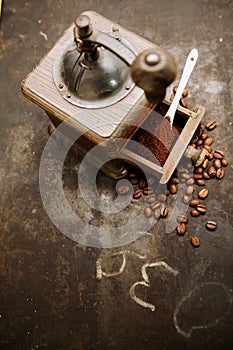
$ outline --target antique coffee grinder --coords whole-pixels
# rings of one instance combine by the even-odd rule
[[[83,135],[77,142],[78,150],[85,155],[94,146],[103,144],[102,151],[90,160],[98,167],[101,162],[102,154],[110,154],[112,159],[101,168],[105,173],[114,178],[123,178],[127,172],[123,159],[130,163],[144,166],[148,171],[157,175],[162,183],[166,183],[176,167],[181,157],[185,152],[197,162],[201,162],[204,155],[199,151],[190,149],[186,150],[193,135],[204,114],[204,108],[200,107],[195,111],[178,106],[177,111],[177,120],[182,120],[179,136],[165,163],[161,165],[152,162],[127,147],[129,141],[148,118],[153,118],[152,113],[157,105],[162,102],[166,108],[172,103],[165,98],[167,87],[175,80],[177,73],[177,65],[174,56],[167,50],[158,47],[152,43],[123,28],[95,12],[87,11],[77,17],[76,21],[63,35],[47,55],[41,60],[39,64],[27,77],[22,84],[22,91],[24,95],[45,110],[55,127],[64,121],[72,130],[76,130]]]

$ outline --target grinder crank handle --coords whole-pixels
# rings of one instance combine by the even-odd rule
[[[192,49],[189,54],[187,58],[179,84],[174,98],[165,116],[165,118],[169,119],[171,128],[172,130],[173,121],[176,111],[178,105],[184,89],[185,88],[190,76],[197,61],[198,56],[198,52],[197,49]]]

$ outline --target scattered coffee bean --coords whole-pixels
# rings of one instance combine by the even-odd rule
[[[158,201],[155,201],[151,203],[150,206],[152,210],[154,210],[158,209],[161,205],[162,204]]]
[[[183,173],[182,172],[181,177],[186,180],[190,178],[192,176],[188,173]]]
[[[224,157],[224,152],[223,152],[220,150],[215,150],[213,154],[214,158],[221,159]]]
[[[194,169],[194,173],[197,174],[201,174],[203,172],[203,168],[201,167],[197,167]]]
[[[190,213],[192,217],[196,217],[200,216],[200,212],[195,209],[192,209],[190,212]]]
[[[185,190],[185,192],[187,195],[191,195],[193,193],[194,189],[194,187],[192,185],[188,185]]]
[[[211,146],[213,142],[213,138],[209,137],[204,140],[204,145],[207,146]]]
[[[208,159],[209,161],[213,160],[214,156],[213,157],[213,153],[209,153],[208,155]]]
[[[145,187],[143,190],[143,194],[147,196],[148,195],[154,194],[153,193],[153,189],[149,187]]]
[[[203,140],[201,139],[200,139],[196,142],[197,146],[199,146],[203,144]]]
[[[141,193],[142,193],[140,189],[135,189],[133,194],[133,198],[135,199],[139,199],[141,197]]]
[[[139,182],[139,186],[140,188],[144,188],[146,185],[146,180],[144,179],[140,179]]]
[[[216,229],[217,227],[217,223],[214,221],[211,220],[206,223],[206,227],[207,229],[212,231]]]
[[[185,204],[189,204],[190,199],[189,196],[185,195],[183,195],[182,198],[183,203]]]
[[[208,180],[209,179],[211,178],[209,174],[205,171],[204,173],[203,171],[203,178]]]
[[[150,177],[148,180],[148,186],[152,186],[155,182],[155,178],[154,177]]]
[[[201,204],[198,204],[196,207],[197,210],[202,214],[206,213],[206,209],[205,205]]]
[[[136,176],[136,174],[134,172],[130,172],[129,175],[130,178],[135,178]]]
[[[156,208],[154,211],[154,216],[157,220],[160,216],[161,211],[160,208]]]
[[[222,164],[220,159],[214,159],[213,164],[213,166],[216,168],[214,169],[218,169],[222,167]]]
[[[181,103],[179,104],[185,108],[187,108],[187,103],[185,99],[183,98],[181,98],[179,102]]]
[[[187,179],[186,184],[187,185],[193,185],[195,181],[194,178],[189,177],[191,178]]]
[[[148,203],[152,203],[156,201],[156,197],[152,195],[150,197],[149,195],[146,199],[147,204]]]
[[[202,179],[203,178],[203,174],[201,173],[197,173],[199,174],[194,174],[193,177],[195,180]]]
[[[217,169],[216,173],[216,177],[219,179],[222,179],[224,177],[225,173],[224,169],[222,168],[218,168],[220,169]]]
[[[173,92],[175,95],[178,88],[178,85],[175,85],[173,88]]]
[[[212,177],[216,176],[216,170],[214,166],[211,166],[207,169],[207,173]]]
[[[174,185],[179,184],[179,179],[175,177],[174,177],[171,179],[171,183],[174,184]]]
[[[204,148],[210,153],[212,152],[212,148],[208,145],[204,144]]]
[[[169,185],[168,189],[171,194],[173,194],[177,193],[177,188],[175,184],[169,184]]]
[[[203,133],[202,135],[201,133],[201,139],[204,140],[208,137],[208,134],[207,133]]]
[[[205,161],[202,162],[202,168],[205,169],[206,169],[209,163],[209,160],[207,158],[203,160]]]
[[[199,198],[204,199],[207,197],[209,192],[208,189],[204,188],[200,190],[198,194]]]
[[[176,229],[178,234],[180,235],[184,235],[186,231],[186,227],[185,223],[180,223],[177,227]]]
[[[122,185],[117,188],[117,192],[121,195],[125,195],[129,192],[130,188],[128,185]]]
[[[149,207],[145,207],[144,210],[144,215],[148,218],[150,218],[152,216],[152,212],[153,213],[151,208]]]
[[[175,96],[176,95],[172,94],[170,96],[170,101],[173,101]]]
[[[184,98],[188,96],[188,90],[186,87],[183,91],[182,95]]]
[[[164,218],[167,217],[168,213],[168,209],[165,205],[164,207],[162,207],[160,212],[160,216]]]
[[[180,215],[177,217],[177,221],[180,223],[188,223],[188,217],[184,215]]]
[[[210,131],[212,130],[217,126],[217,122],[214,120],[210,121],[208,124],[207,122],[206,129]]]
[[[192,200],[191,198],[189,205],[192,207],[196,207],[199,203],[200,205],[200,200],[195,198],[194,198]]]
[[[220,160],[222,161],[221,162],[222,166],[226,167],[228,165],[228,161],[224,158]]]
[[[200,245],[200,239],[196,236],[195,235],[191,237],[191,244],[195,247],[199,247]]]
[[[131,184],[134,185],[138,184],[138,178],[136,177],[131,177],[130,180]]]
[[[157,197],[158,201],[163,202],[165,202],[167,200],[167,196],[164,194],[160,193]]]
[[[205,186],[205,181],[201,179],[197,179],[199,180],[196,180],[196,184],[199,186]]]

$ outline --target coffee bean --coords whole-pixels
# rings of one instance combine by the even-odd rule
[[[198,128],[200,133],[202,133],[203,132],[205,128],[204,124],[200,123]]]
[[[201,204],[198,204],[196,207],[197,210],[202,214],[206,213],[206,209],[205,205]]]
[[[158,209],[161,205],[162,204],[158,201],[155,201],[151,203],[150,206],[152,210],[154,210]]]
[[[147,204],[148,203],[152,203],[156,201],[156,197],[152,195],[150,197],[149,195],[146,199]]]
[[[187,195],[191,195],[193,193],[194,189],[194,187],[192,185],[188,185],[185,190],[185,192]]]
[[[170,96],[170,101],[173,101],[175,96],[176,95],[172,94]]]
[[[180,223],[177,227],[176,229],[178,234],[180,235],[184,235],[186,231],[186,227],[185,223]]]
[[[195,235],[191,237],[191,244],[195,247],[199,247],[200,245],[200,239],[196,236]]]
[[[191,175],[188,173],[183,173],[182,172],[181,177],[186,180],[187,179],[189,179]]]
[[[213,154],[214,158],[221,159],[224,157],[224,152],[220,150],[215,150]]]
[[[204,199],[207,197],[209,192],[208,189],[204,188],[200,190],[198,194],[199,198]]]
[[[148,180],[148,186],[152,186],[155,182],[155,178],[154,177],[150,177]]]
[[[228,161],[224,158],[220,160],[222,161],[221,162],[222,166],[226,167],[228,165]]]
[[[196,207],[199,203],[200,205],[200,200],[195,198],[194,198],[192,200],[191,198],[189,205],[192,207]]]
[[[141,193],[142,193],[140,189],[135,189],[133,194],[133,198],[135,199],[139,199],[141,197]]]
[[[203,133],[202,135],[201,133],[201,139],[204,140],[208,137],[208,134],[207,133]]]
[[[202,168],[205,169],[206,169],[209,163],[209,160],[207,158],[203,160],[205,161],[202,162]]]
[[[180,223],[188,223],[188,217],[184,215],[180,215],[177,217],[177,221]]]
[[[208,145],[204,144],[204,148],[210,153],[212,152],[212,148]]]
[[[144,210],[144,215],[148,218],[152,216],[152,212],[153,213],[151,208],[149,207],[145,207]]]
[[[175,177],[171,179],[171,183],[175,185],[179,183],[179,179]]]
[[[208,159],[209,161],[213,160],[214,156],[213,157],[213,153],[209,153],[208,155]]]
[[[212,231],[216,229],[217,227],[217,223],[214,221],[211,220],[206,223],[206,227],[207,229]]]
[[[197,135],[193,137],[191,141],[191,143],[195,143],[194,144],[198,141],[198,136]]]
[[[218,170],[217,168],[216,176],[218,179],[222,179],[224,177],[225,173],[224,169],[223,168],[219,168]]]
[[[208,180],[209,178],[210,180],[210,176],[206,171],[204,172],[203,173],[203,178]]]
[[[143,190],[143,194],[147,196],[148,195],[154,194],[153,193],[153,189],[149,187],[145,187]]]
[[[216,170],[214,166],[211,166],[207,169],[207,173],[212,177],[216,176]]]
[[[194,178],[189,178],[188,180],[187,178],[186,185],[193,185],[195,181]]]
[[[138,184],[138,178],[136,177],[131,177],[130,180],[131,184],[134,185]]]
[[[203,144],[203,140],[201,139],[200,139],[195,143],[199,146]]]
[[[121,195],[125,195],[129,192],[130,188],[128,185],[122,185],[117,188],[117,192]]]
[[[130,178],[135,178],[136,176],[136,174],[134,172],[130,172],[129,175]]]
[[[168,209],[165,205],[163,208],[162,206],[160,213],[161,217],[165,218],[166,216],[167,218],[168,213]]]
[[[201,174],[203,172],[203,168],[201,167],[197,167],[194,169],[194,173],[197,174]]]
[[[146,180],[144,179],[140,179],[139,182],[139,186],[140,188],[144,188],[146,185]]]
[[[199,186],[205,186],[205,181],[201,179],[197,179],[199,180],[196,180],[196,184]]]
[[[186,87],[183,91],[182,95],[184,98],[188,96],[188,90]]]
[[[184,106],[182,107],[187,108],[187,103],[185,99],[183,98],[181,98],[179,102],[181,106]]]
[[[222,167],[222,164],[220,159],[214,159],[213,164],[213,166],[216,168],[214,169],[218,169]]]
[[[165,194],[161,193],[157,196],[158,201],[163,202],[165,202],[167,200],[167,196]]]
[[[213,142],[213,138],[209,137],[205,139],[204,142],[205,147],[207,144],[207,146],[211,146]]]
[[[201,173],[197,173],[199,174],[194,174],[193,177],[195,180],[202,179],[203,178],[203,174]]]
[[[212,130],[217,126],[217,122],[214,120],[210,121],[208,124],[207,122],[206,129],[210,131]]]
[[[173,92],[175,95],[178,88],[178,85],[175,85],[173,88]]]
[[[155,219],[158,219],[160,216],[161,211],[160,208],[156,208],[154,211],[154,215]]]
[[[171,194],[173,194],[177,193],[177,188],[175,184],[169,184],[169,185],[168,189]]]
[[[182,198],[183,203],[185,204],[189,204],[190,198],[189,200],[189,196],[185,195],[183,195]]]
[[[200,216],[200,212],[195,209],[192,209],[190,212],[190,213],[192,217],[196,217]]]

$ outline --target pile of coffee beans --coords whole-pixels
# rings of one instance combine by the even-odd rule
[[[201,123],[197,129],[190,143],[190,145],[196,149],[201,150],[205,149],[206,156],[201,164],[197,166],[188,161],[184,164],[178,166],[166,186],[159,184],[155,177],[151,177],[146,180],[139,172],[135,171],[129,173],[129,179],[134,188],[133,199],[139,199],[144,195],[146,204],[144,211],[144,215],[148,218],[153,217],[157,219],[162,218],[167,218],[169,209],[166,203],[169,195],[174,195],[178,192],[178,187],[181,183],[185,188],[185,193],[182,198],[183,203],[189,205],[189,213],[191,217],[196,218],[206,213],[207,209],[204,201],[208,197],[209,191],[206,186],[206,181],[215,178],[220,180],[224,177],[225,173],[224,169],[228,164],[223,151],[218,149],[213,148],[214,139],[208,133],[217,127],[217,122],[213,120],[205,125]],[[188,216],[182,215],[177,218],[177,226],[176,231],[179,236],[185,235],[187,231]],[[206,221],[206,229],[213,231],[217,228],[217,224],[214,220]],[[193,247],[200,247],[200,238],[194,235],[189,239]],[[123,195],[129,192],[129,186],[124,185],[118,188],[118,193]],[[185,97],[189,94],[186,88],[180,101],[182,106],[187,108]],[[174,87],[173,91],[174,95],[178,87]]]

